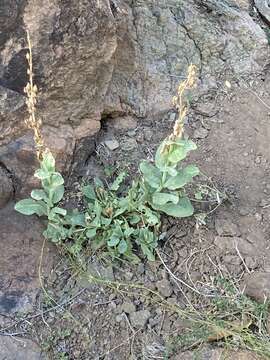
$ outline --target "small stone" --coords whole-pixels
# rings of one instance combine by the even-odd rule
[[[6,336],[0,336],[0,358],[8,360],[25,360],[29,359],[33,360],[37,360],[46,359],[41,355],[41,351],[35,343],[30,340],[23,338],[18,338]]]
[[[262,199],[259,205],[260,207],[264,207],[268,205],[269,203],[269,201],[265,199]]]
[[[119,142],[115,139],[111,139],[113,140],[108,140],[104,141],[104,143],[107,147],[108,149],[112,151],[117,149],[119,146]]]
[[[132,130],[136,128],[137,126],[137,120],[134,118],[130,116],[123,116],[125,117],[120,117],[114,118],[110,120],[109,124],[113,126],[114,129],[119,130],[125,130],[127,129]]]
[[[194,131],[193,137],[196,139],[203,139],[207,137],[208,135],[208,130],[202,127],[199,128]]]
[[[128,271],[127,270],[124,274],[125,279],[128,281],[132,280],[132,279],[134,275],[132,272]]]
[[[241,233],[238,226],[231,221],[231,219],[229,219],[217,218],[215,221],[215,228],[219,236],[240,236],[241,234]]]
[[[128,314],[130,314],[136,311],[136,306],[131,302],[124,302],[121,307],[122,311]]]
[[[129,130],[127,133],[129,137],[133,137],[136,136],[136,131],[134,130]]]
[[[137,311],[130,314],[130,321],[132,326],[136,328],[142,328],[146,325],[148,321],[151,316],[151,314],[149,310],[139,310],[141,311]]]
[[[170,297],[172,293],[172,287],[170,283],[167,279],[163,279],[159,281],[156,284],[157,289],[158,289],[162,296],[166,297]]]
[[[257,260],[250,256],[249,256],[245,258],[245,263],[247,267],[251,270],[254,270],[258,265],[258,264]]]
[[[129,138],[125,140],[121,146],[123,148],[121,149],[127,151],[134,150],[136,147],[137,149],[137,143],[136,139],[132,138]]]
[[[249,215],[249,209],[245,207],[241,207],[240,209],[239,207],[239,213],[241,216],[245,216]]]
[[[118,323],[120,323],[124,318],[124,314],[119,314],[115,317],[115,321]]]
[[[265,301],[265,297],[269,298],[270,296],[270,273],[268,272],[254,272],[246,275],[243,282],[244,292],[246,295],[259,302],[262,303]]]
[[[223,254],[228,253],[235,253],[236,251],[236,246],[242,255],[254,255],[255,252],[256,254],[256,247],[245,239],[238,237],[227,237],[217,236],[214,241],[215,246],[217,246]]]
[[[142,275],[142,273],[143,275],[145,271],[145,267],[143,263],[140,263],[137,268],[138,273]]]
[[[261,157],[257,156],[255,160],[256,165],[257,164],[260,164],[261,162]]]

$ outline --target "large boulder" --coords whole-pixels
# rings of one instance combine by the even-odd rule
[[[247,0],[158,0],[154,2],[149,0],[133,1],[129,0],[2,0],[0,14],[0,162],[11,175],[17,194],[25,191],[33,185],[32,173],[36,166],[34,148],[30,133],[26,131],[23,119],[26,115],[23,89],[27,81],[25,29],[30,31],[34,53],[35,80],[39,88],[39,113],[44,125],[43,131],[48,144],[57,157],[59,168],[66,171],[70,168],[76,144],[93,135],[99,130],[101,119],[130,115],[137,118],[157,118],[171,107],[171,97],[175,93],[178,82],[185,76],[188,65],[192,62],[198,66],[201,83],[198,91],[205,93],[218,89],[221,80],[228,74],[235,78],[260,71],[268,56],[268,42],[265,34],[248,13],[249,5]]]

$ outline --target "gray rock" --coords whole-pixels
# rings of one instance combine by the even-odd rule
[[[221,250],[222,254],[231,253],[237,254],[236,246],[242,255],[251,255],[251,256],[255,254],[260,250],[257,246],[252,244],[246,240],[242,238],[238,237],[231,237],[217,236],[214,241],[215,246]]]
[[[34,217],[23,216],[14,210],[14,204],[11,203],[0,211],[0,232],[1,236],[0,247],[0,313],[11,316],[15,313],[25,313],[33,310],[36,304],[36,298],[40,290],[40,283],[38,277],[38,263],[37,259],[39,259],[43,242],[42,235],[44,228],[38,219]],[[55,248],[53,252],[51,246],[46,245],[44,249],[42,270],[45,274],[50,272],[54,258]],[[4,318],[0,317],[0,328],[1,322]]]
[[[215,223],[215,228],[219,236],[240,236],[241,234],[239,227],[230,219],[218,218],[216,218]]]
[[[126,151],[130,151],[136,149],[137,147],[137,143],[136,139],[132,138],[127,138],[121,145],[122,150]]]
[[[12,199],[13,193],[14,192],[12,180],[8,174],[5,170],[0,167],[0,208],[4,207],[8,202],[8,201]]]
[[[6,0],[1,4],[0,21],[1,26],[0,43],[1,56],[0,65],[0,160],[19,180],[23,174],[22,184],[32,184],[35,150],[32,145],[26,152],[18,151],[25,128],[22,119],[26,116],[23,89],[27,81],[26,72],[25,45],[22,39],[25,33],[25,23],[30,32],[33,46],[34,60],[39,59],[34,65],[38,87],[42,89],[40,115],[44,122],[45,141],[57,156],[59,161],[67,172],[70,168],[74,150],[82,145],[88,149],[86,139],[98,132],[102,118],[128,117],[157,119],[172,109],[171,101],[180,79],[184,78],[190,62],[197,65],[202,83],[195,91],[199,96],[218,89],[214,79],[224,80],[224,74],[240,77],[261,71],[269,56],[267,37],[260,25],[248,14],[248,0],[214,0],[204,1],[186,0],[156,1],[154,10],[152,2],[147,0],[118,2],[117,9],[113,9],[109,1],[83,0],[70,0],[68,7],[62,0],[35,0],[23,1],[21,7],[16,0]],[[206,129],[202,129],[199,138],[207,137]],[[130,147],[130,151],[136,147],[135,141]]]
[[[114,275],[113,267],[110,265],[104,266],[104,265],[97,261],[94,261],[88,264],[88,273],[94,277],[101,278],[107,280],[114,281],[115,278]]]
[[[0,359],[11,360],[45,360],[45,354],[44,357],[41,353],[41,351],[35,343],[30,340],[21,338],[19,339],[12,337],[4,336],[0,336]]]
[[[115,139],[111,139],[113,140],[105,140],[104,143],[108,148],[108,149],[112,151],[117,149],[119,146],[119,142]]]
[[[166,297],[170,297],[172,294],[173,289],[172,288],[171,283],[166,279],[162,279],[156,283],[156,286],[159,292],[160,292],[162,296]]]
[[[136,306],[131,302],[124,302],[121,307],[121,310],[126,313],[129,314],[130,314],[136,311]]]
[[[202,127],[199,128],[194,131],[193,137],[196,139],[203,139],[207,137],[208,135],[208,130]]]
[[[243,282],[243,288],[245,289],[244,293],[248,296],[257,301],[261,303],[263,303],[265,299],[265,297],[270,298],[270,272],[254,272],[246,275]]]
[[[148,321],[151,316],[151,314],[149,310],[141,310],[139,311],[138,311],[131,313],[129,317],[130,319],[131,325],[136,328],[142,328],[146,325]]]

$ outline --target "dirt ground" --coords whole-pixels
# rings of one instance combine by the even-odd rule
[[[177,304],[183,309],[191,304],[196,310],[205,305],[198,300],[198,294],[209,294],[215,278],[221,275],[232,278],[241,285],[246,274],[254,272],[270,272],[269,226],[270,212],[270,185],[269,181],[270,141],[270,95],[268,78],[247,82],[231,82],[231,88],[226,87],[217,95],[203,99],[191,109],[186,126],[186,132],[196,141],[198,148],[187,161],[197,164],[201,170],[228,199],[206,217],[206,224],[201,224],[194,218],[184,220],[164,219],[163,226],[164,239],[159,246],[159,256],[155,263],[143,262],[138,265],[123,263],[113,267],[97,258],[89,257],[88,273],[100,274],[103,278],[119,283],[140,284],[154,292],[159,291],[168,304]],[[185,347],[181,342],[181,336],[191,323],[167,307],[161,306],[154,296],[150,296],[142,288],[90,283],[85,276],[79,274],[79,268],[60,255],[51,274],[43,273],[47,295],[41,294],[43,315],[24,325],[31,337],[36,341],[49,359],[104,359],[108,360],[143,359],[217,359],[224,355],[218,343],[205,350],[202,344]],[[80,169],[75,183],[69,185],[73,189],[84,179],[88,179],[97,174],[103,176],[104,169],[125,168],[133,175],[139,160],[145,158],[151,159],[159,142],[169,133],[174,121],[174,112],[145,123],[107,120],[96,142],[95,151],[88,159],[84,168]],[[257,359],[256,354],[238,353],[227,354],[227,359]],[[107,139],[118,141],[118,147],[114,150],[109,150],[104,143]],[[198,206],[198,211],[210,212],[210,208],[203,204]],[[181,279],[183,283],[176,282],[175,277]]]

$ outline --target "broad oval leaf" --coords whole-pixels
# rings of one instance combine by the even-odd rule
[[[55,188],[53,193],[52,200],[54,204],[58,203],[63,197],[64,193],[64,187],[65,186],[61,185],[56,188]]]
[[[164,187],[169,189],[170,190],[175,190],[183,187],[191,181],[193,177],[199,175],[200,171],[198,167],[193,165],[190,165],[185,168],[181,170],[180,170],[176,176],[171,177],[165,182]]]
[[[173,163],[176,164],[180,161],[186,158],[187,154],[192,150],[194,150],[197,148],[196,144],[192,141],[188,139],[181,139],[173,144],[172,146],[171,144],[171,149],[169,154],[168,157],[168,161]]]
[[[41,180],[44,180],[49,178],[50,177],[50,173],[42,169],[37,169],[34,174],[34,176]]]
[[[51,174],[50,182],[50,186],[51,188],[55,188],[59,186],[64,184],[64,180],[61,174],[57,172],[52,175]]]
[[[120,241],[120,238],[116,237],[117,236],[112,236],[108,241],[107,243],[109,247],[113,247],[118,245]]]
[[[90,239],[95,237],[96,235],[96,229],[88,229],[86,233],[87,238],[89,238]]]
[[[85,197],[90,200],[95,200],[96,198],[96,194],[94,189],[92,185],[87,185],[83,187],[82,191]]]
[[[46,215],[46,205],[44,202],[40,201],[39,202],[33,199],[29,199],[24,199],[16,203],[15,208],[15,210],[25,215],[31,215],[36,214],[39,216]]]
[[[165,193],[160,193],[158,192],[154,194],[152,199],[154,204],[154,205],[159,206],[165,205],[166,203],[171,202],[175,204],[177,204],[179,200],[179,196],[175,194]]]
[[[31,195],[31,197],[35,200],[46,200],[48,197],[44,190],[40,189],[34,189],[36,190],[32,190]]]
[[[128,247],[127,243],[123,238],[118,245],[117,248],[120,254],[124,254],[128,249]]]
[[[180,218],[192,216],[194,212],[194,209],[190,201],[187,197],[182,197],[177,204],[169,203],[166,204],[160,207],[159,209],[168,215],[171,216]]]
[[[142,172],[144,179],[150,186],[154,188],[158,188],[160,187],[162,175],[158,168],[152,164],[146,161],[142,161],[140,164],[140,171]]]

